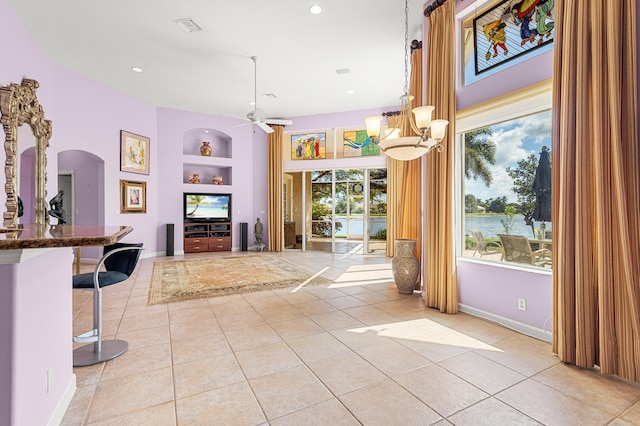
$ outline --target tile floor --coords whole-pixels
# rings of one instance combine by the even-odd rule
[[[465,314],[447,315],[423,307],[419,294],[399,296],[391,279],[389,260],[383,257],[338,255],[312,252],[284,252],[276,255],[314,271],[320,271],[334,282],[328,285],[273,290],[147,307],[148,290],[154,262],[167,258],[143,259],[133,277],[127,282],[105,289],[105,334],[129,341],[129,350],[123,356],[103,364],[75,369],[78,388],[61,424],[66,425],[369,425],[640,425],[640,385],[559,363],[549,344]],[[74,292],[74,334],[90,328],[92,307],[89,292]]]

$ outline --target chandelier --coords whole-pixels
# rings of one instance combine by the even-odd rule
[[[435,106],[421,106],[411,109],[411,103],[414,98],[408,91],[409,44],[408,39],[408,0],[405,0],[405,76],[404,93],[400,98],[401,104],[397,127],[389,127],[381,134],[380,126],[383,117],[373,116],[365,118],[367,134],[379,147],[385,155],[398,160],[406,161],[418,158],[434,149],[440,152],[445,148],[440,144],[444,137],[448,120],[432,120],[432,114],[435,109]],[[413,133],[413,135],[399,135],[402,131]]]

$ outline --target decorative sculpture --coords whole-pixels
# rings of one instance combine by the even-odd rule
[[[263,224],[261,223],[260,218],[257,218],[257,222],[254,226],[254,244],[263,244]]]
[[[200,174],[198,173],[194,173],[189,175],[188,182],[191,184],[199,184],[200,182]]]
[[[17,198],[17,216],[18,218],[23,216],[24,212],[24,208],[23,203],[20,197],[18,195]]]
[[[64,218],[65,214],[63,207],[63,202],[64,190],[60,190],[56,196],[51,199],[49,203],[51,208],[48,212],[54,218],[58,219],[58,224],[67,224]]]
[[[260,220],[260,218],[257,218],[257,222],[254,226],[254,251],[264,251],[265,247],[263,240],[263,225]]]

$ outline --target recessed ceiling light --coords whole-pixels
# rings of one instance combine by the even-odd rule
[[[312,5],[309,9],[312,14],[320,14],[322,10],[320,6],[318,5]]]
[[[255,105],[255,101],[250,101],[249,104],[251,105]]]
[[[142,71],[142,69],[138,67],[134,67],[130,68],[133,69],[131,70],[137,73],[141,73]]]
[[[347,94],[351,95],[355,93],[355,91],[353,90],[349,90],[348,89]]]

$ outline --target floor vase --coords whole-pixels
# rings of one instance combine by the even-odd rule
[[[416,247],[417,241],[410,239],[395,239],[396,253],[392,260],[392,272],[397,289],[400,294],[413,294],[419,274],[420,262],[416,255]]]

